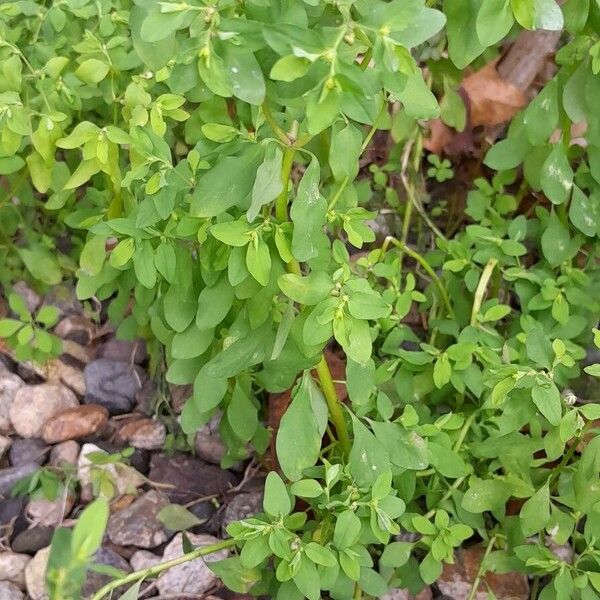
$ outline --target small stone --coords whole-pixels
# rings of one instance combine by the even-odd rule
[[[217,584],[218,579],[205,563],[225,559],[229,553],[226,548],[220,551],[185,563],[172,568],[160,575],[157,581],[157,587],[161,595],[182,593],[193,594],[201,594],[208,591]],[[162,558],[163,562],[183,555],[182,533],[178,533],[166,547]],[[212,536],[204,534],[197,535],[188,533],[187,536],[194,547],[208,546],[219,542],[220,540]]]
[[[14,467],[29,463],[34,463],[41,466],[45,463],[50,449],[42,440],[35,438],[31,439],[15,439],[10,449],[9,456],[10,463]]]
[[[44,548],[50,544],[54,533],[54,528],[52,527],[42,525],[38,525],[20,532],[12,541],[12,549],[16,552],[27,553],[29,554],[34,553]]]
[[[0,470],[0,496],[5,496],[9,494],[14,485],[37,470],[40,466],[35,463],[26,463],[18,466]]]
[[[197,533],[204,533],[219,534],[219,525],[216,518],[217,509],[214,503],[210,501],[202,501],[189,506],[188,509],[191,512],[203,522],[192,529],[192,532]]]
[[[263,490],[238,494],[229,502],[224,511],[222,521],[222,527],[223,533],[229,524],[255,515],[262,512]]]
[[[133,553],[130,559],[130,564],[133,570],[137,571],[149,568],[154,566],[162,561],[161,557],[156,555],[149,551],[145,550],[138,550]]]
[[[84,346],[90,345],[97,333],[97,327],[93,322],[83,315],[70,315],[61,320],[56,326],[54,330],[54,334],[63,339],[73,341]]]
[[[111,415],[123,414],[131,411],[134,406],[137,393],[141,390],[143,380],[145,376],[143,372],[139,367],[122,362],[106,359],[98,359],[88,364],[84,371],[86,386],[85,404],[93,403],[103,405]]]
[[[19,281],[13,285],[13,291],[23,299],[30,313],[35,313],[42,303],[42,299],[40,295],[28,286],[25,281]]]
[[[60,284],[51,288],[44,298],[44,304],[54,306],[59,309],[61,315],[80,315],[84,309],[82,303],[78,300],[74,286],[66,284]]]
[[[32,600],[47,600],[48,596],[46,592],[45,577],[50,550],[49,546],[38,551],[33,558],[28,564],[25,570],[25,578],[26,590]]]
[[[83,371],[79,368],[67,363],[62,359],[67,356],[63,354],[63,358],[59,358],[53,359],[47,362],[44,367],[44,375],[47,382],[60,384],[65,386],[80,396],[85,396],[86,390],[86,385]],[[63,346],[66,345],[67,342],[63,342]]]
[[[22,591],[15,585],[7,581],[0,581],[0,600],[24,600],[24,596]]]
[[[455,599],[467,598],[473,583],[477,575],[485,551],[481,546],[457,550],[454,565],[444,563],[442,573],[437,585],[440,592]],[[498,600],[527,600],[529,596],[529,588],[526,576],[517,572],[497,574],[492,572],[486,572],[483,577],[475,596],[475,600],[486,600],[488,596],[488,587]]]
[[[187,401],[193,394],[193,386],[189,384],[183,385],[169,384],[169,392],[173,411],[178,414],[182,411]]]
[[[140,364],[144,362],[148,356],[145,342],[142,340],[124,340],[112,338],[100,346],[97,353],[97,357],[130,364],[132,363]]]
[[[131,572],[131,568],[125,559],[110,548],[102,546],[95,554],[92,561],[97,564],[109,566],[118,569],[127,573]],[[82,598],[88,598],[113,579],[111,576],[93,571],[90,568],[87,572],[86,581],[83,589]],[[125,585],[123,588],[117,588],[113,593],[113,598],[119,598],[127,588]]]
[[[18,390],[25,385],[22,379],[10,371],[0,362],[0,433],[10,433],[12,428],[9,415],[14,398]]]
[[[196,454],[202,459],[213,464],[219,465],[226,453],[227,449],[218,432],[218,425],[219,419],[211,419],[211,421],[198,430],[195,437],[195,446]]]
[[[149,450],[162,448],[166,439],[166,427],[162,422],[154,419],[146,418],[129,421],[123,424],[119,430],[118,435],[121,439],[136,448],[145,449]]]
[[[104,428],[108,421],[108,413],[107,409],[100,405],[88,404],[64,412],[49,419],[44,426],[42,430],[42,436],[45,442],[52,444],[69,440],[77,439],[92,435]]]
[[[66,441],[55,445],[51,450],[49,462],[52,466],[56,466],[58,467],[66,465],[76,466],[79,457],[80,447],[78,443],[72,440]]]
[[[8,437],[0,434],[0,459],[1,459],[11,446],[12,442],[11,438]]]
[[[164,491],[174,503],[184,504],[205,496],[221,495],[236,483],[236,479],[232,473],[208,464],[197,458],[182,454],[175,454],[171,456],[156,454],[152,456],[149,478],[158,483],[172,485],[170,489]]]
[[[0,552],[0,581],[8,581],[18,586],[19,588],[24,589],[25,585],[25,569],[31,559],[31,557],[25,554],[21,554],[13,552]]]
[[[156,518],[161,509],[170,504],[168,498],[162,493],[152,490],[136,499],[130,506],[112,515],[109,520],[107,528],[107,535],[114,544],[125,546],[131,545],[141,548],[154,548],[167,541],[168,535],[162,523]]]
[[[135,493],[136,488],[144,484],[144,480],[140,474],[134,469],[126,465],[120,464],[94,464],[86,455],[97,452],[108,454],[106,452],[94,444],[83,444],[78,461],[77,469],[81,490],[81,497],[84,502],[92,501],[93,497],[92,481],[91,474],[94,469],[105,471],[111,479],[115,488],[115,494],[120,495],[130,493]]]
[[[24,496],[19,496],[2,499],[0,499],[0,529],[6,528],[18,518],[18,517],[23,516],[23,512],[26,500]]]
[[[75,498],[70,495],[65,496],[59,495],[53,500],[48,500],[44,498],[36,499],[30,501],[27,507],[27,513],[32,522],[43,526],[52,527],[60,525],[64,519],[71,511],[74,505]]]
[[[47,384],[22,386],[17,392],[10,408],[10,419],[14,428],[19,435],[26,438],[40,437],[43,426],[50,418],[72,408],[76,408],[79,404],[73,392],[63,385]]]

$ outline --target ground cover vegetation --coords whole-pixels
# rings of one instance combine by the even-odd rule
[[[75,280],[79,300],[103,304],[122,337],[144,336],[149,346],[153,376],[173,384],[194,384],[179,420],[182,441],[220,412],[225,468],[254,454],[265,456],[273,436],[276,464],[266,479],[263,513],[228,526],[232,556],[210,565],[230,589],[284,600],[330,598],[341,600],[383,596],[389,587],[417,590],[436,581],[459,547],[482,546],[486,556],[469,597],[473,598],[485,571],[527,573],[534,599],[600,598],[600,440],[595,431],[600,405],[569,390],[572,379],[600,374],[590,355],[599,346],[600,126],[600,4],[594,0],[431,0],[248,0],[244,1],[64,0],[49,3],[19,0],[0,3],[0,279],[8,297],[13,282],[24,278],[43,292],[64,280]],[[561,31],[555,57],[509,116],[488,124],[485,117],[503,98],[490,99],[478,123],[479,97],[466,95],[463,79],[488,68],[523,30]],[[74,529],[60,528],[53,542],[47,577],[50,598],[77,598],[108,517],[108,502],[101,497],[86,507]],[[60,352],[60,342],[51,332],[58,316],[49,308],[32,315],[18,296],[10,295],[11,315],[0,321],[0,334],[20,359],[41,361]],[[125,583],[134,585],[122,598],[136,598],[141,584],[170,566],[123,575],[93,597],[100,600]],[[269,397],[292,390],[277,426],[268,428]],[[443,129],[463,149],[457,153],[437,144],[432,133]],[[330,354],[342,359],[344,371],[333,380]],[[552,545],[572,547],[569,560],[554,554]],[[187,548],[183,561],[212,550]]]

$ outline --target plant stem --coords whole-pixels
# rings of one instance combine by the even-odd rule
[[[493,535],[489,541],[487,547],[483,556],[476,576],[467,599],[468,600],[472,600],[474,599],[482,577],[485,571],[484,568],[484,561],[489,555],[493,548],[496,539],[496,535]]]
[[[455,480],[455,481],[445,494],[442,497],[437,504],[438,506],[449,498],[454,490],[458,489],[466,477],[460,477],[460,478]],[[429,519],[435,514],[437,508],[433,508],[425,514],[425,517]]]
[[[359,584],[357,583],[355,586],[355,590],[353,596],[353,600],[362,600],[362,590]]]
[[[344,417],[343,411],[340,404],[329,367],[324,355],[322,355],[320,360],[316,367],[322,390],[328,406],[330,417],[335,427],[338,439],[341,445],[344,454],[348,454],[350,450],[351,446],[350,440]]]
[[[381,249],[379,261],[382,259],[390,244],[395,246],[419,263],[431,278],[437,288],[446,307],[447,312],[450,317],[454,318],[454,312],[452,308],[448,294],[442,282],[433,269],[421,255],[401,241],[391,236],[387,236]]]
[[[117,588],[127,584],[136,582],[159,574],[164,571],[176,566],[190,561],[216,552],[234,546],[237,542],[233,539],[227,539],[215,544],[198,548],[189,553],[142,570],[131,573],[123,577],[114,580],[102,587],[90,600],[100,600]]]
[[[483,271],[477,287],[475,293],[471,315],[470,323],[472,326],[476,324],[478,315],[482,305],[486,290],[494,269],[498,262],[497,259],[490,259],[486,265]]]
[[[266,121],[273,130],[279,140],[287,146],[290,142],[288,135],[282,130],[276,122],[266,102],[263,102],[262,106],[262,110]]]
[[[287,206],[288,202],[288,191],[295,151],[294,147],[288,146],[284,152],[282,163],[282,171],[281,175],[283,186],[283,188],[276,200],[275,210],[277,219],[282,222],[286,222],[288,218]]]

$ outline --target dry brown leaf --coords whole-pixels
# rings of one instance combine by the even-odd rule
[[[428,126],[430,133],[429,137],[425,138],[423,144],[424,148],[430,152],[435,154],[440,155],[451,141],[455,132],[438,118],[428,122]]]
[[[478,71],[465,78],[462,83],[462,89],[467,93],[469,100],[469,123],[471,127],[482,126],[492,126],[499,125],[512,119],[527,103],[527,99],[523,92],[512,84],[501,78],[496,69],[496,61],[492,61]]]

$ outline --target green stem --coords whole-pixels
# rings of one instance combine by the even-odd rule
[[[496,535],[493,535],[490,540],[483,556],[476,576],[467,599],[468,600],[472,600],[474,599],[482,577],[485,571],[484,566],[485,559],[488,557],[493,548],[496,539]]]
[[[465,477],[460,477],[460,478],[455,480],[455,481],[445,494],[442,497],[437,504],[438,506],[444,502],[451,497],[453,491],[459,488],[462,483],[465,479]],[[425,517],[429,519],[435,514],[437,508],[433,508],[425,514]]]
[[[390,244],[395,246],[412,258],[425,270],[435,284],[446,307],[447,312],[450,317],[454,318],[454,312],[452,308],[448,294],[442,282],[433,269],[421,255],[401,241],[389,235],[385,240],[380,252],[380,260],[382,259]]]
[[[370,61],[371,61],[373,52],[372,48],[369,48],[365,53],[359,66],[360,66],[361,70],[365,71],[369,65]]]
[[[355,590],[353,596],[353,600],[362,600],[363,596],[362,594],[362,590],[359,584],[357,583],[355,586]]]
[[[317,372],[323,393],[327,402],[330,417],[335,427],[338,439],[341,445],[343,453],[347,455],[349,453],[351,446],[350,440],[344,417],[343,411],[340,404],[329,367],[324,355],[322,355],[320,360],[316,367]]]
[[[102,587],[96,594],[91,597],[91,600],[100,600],[109,594],[115,589],[124,585],[155,576],[166,570],[193,560],[219,551],[236,545],[236,540],[232,539],[228,539],[212,545],[201,547],[179,557],[158,564],[143,570],[136,571],[125,576],[114,580]]]
[[[288,146],[284,152],[282,164],[282,172],[281,176],[283,185],[283,188],[276,200],[276,208],[275,206],[276,218],[281,222],[286,222],[288,218],[287,206],[288,202],[288,192],[295,151],[295,147]]]
[[[279,126],[275,120],[268,105],[264,101],[262,105],[262,110],[266,121],[272,129],[276,135],[278,139],[284,143],[285,145],[289,145],[290,141],[288,136]]]
[[[490,259],[483,271],[477,287],[475,293],[471,315],[470,323],[472,326],[476,324],[479,313],[487,288],[490,279],[494,269],[498,262],[497,259]]]

